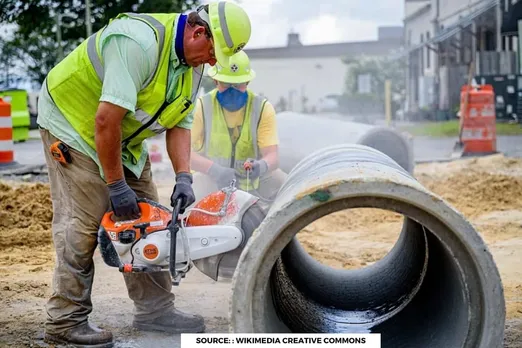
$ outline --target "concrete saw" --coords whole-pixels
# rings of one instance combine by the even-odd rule
[[[230,186],[209,194],[180,215],[179,201],[173,211],[157,202],[139,198],[140,218],[133,220],[118,221],[112,211],[105,213],[102,219],[98,233],[98,242],[103,260],[109,266],[118,268],[121,273],[142,272],[156,272],[167,271],[171,273],[174,285],[178,285],[194,265],[204,274],[216,281],[221,277],[228,278],[232,277],[240,255],[246,243],[265,216],[264,210],[258,205],[259,198],[247,192],[237,189],[233,183]]]

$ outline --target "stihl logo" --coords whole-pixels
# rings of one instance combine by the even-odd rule
[[[145,258],[152,260],[158,257],[159,252],[158,248],[155,245],[149,244],[143,248],[143,254]]]

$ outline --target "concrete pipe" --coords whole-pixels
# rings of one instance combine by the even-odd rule
[[[337,333],[370,332],[381,333],[383,347],[424,347],[428,348],[451,347],[489,348],[502,347],[505,318],[505,302],[500,276],[491,254],[478,233],[460,213],[425,188],[388,156],[367,146],[348,144],[329,147],[311,154],[295,166],[267,215],[244,249],[233,278],[230,308],[230,331],[242,333]],[[307,225],[328,214],[349,208],[378,208],[402,214],[404,218],[403,228],[396,244],[385,257],[373,264],[359,270],[337,270],[324,265],[310,256],[294,236]]]
[[[389,127],[376,126],[315,115],[302,114],[291,112],[283,112],[278,114],[277,118],[280,143],[280,167],[286,172],[290,172],[297,163],[314,151],[330,146],[342,144],[357,144],[366,145],[385,153],[410,173],[414,171],[414,158],[412,137]]]

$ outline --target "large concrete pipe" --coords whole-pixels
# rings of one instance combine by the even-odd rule
[[[230,331],[242,333],[320,332],[325,333],[376,332],[382,335],[382,347],[440,348],[445,347],[493,348],[502,347],[505,318],[505,302],[500,276],[491,254],[479,234],[461,214],[440,198],[425,188],[388,156],[372,148],[355,144],[329,147],[311,154],[295,166],[267,215],[243,250],[233,279],[230,309]],[[307,225],[328,214],[349,208],[378,208],[402,214],[404,218],[403,228],[397,243],[385,257],[373,264],[359,270],[337,270],[324,265],[310,256],[294,236]]]
[[[302,114],[291,112],[282,112],[277,115],[278,129],[280,141],[280,165],[283,170],[288,172],[300,161],[312,152],[325,147],[342,144],[360,144],[372,147],[386,154],[410,173],[413,173],[414,165],[414,157],[412,140],[410,136],[389,127],[377,126],[347,121],[326,116]]]

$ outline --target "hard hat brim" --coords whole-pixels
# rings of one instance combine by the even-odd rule
[[[220,46],[215,41],[214,48],[214,53],[218,64],[222,67],[227,67],[229,64],[230,57],[227,55],[222,51]]]
[[[227,83],[244,83],[252,81],[256,76],[255,70],[251,69],[248,75],[232,76],[216,73],[216,71],[215,67],[212,67],[208,72],[208,76],[213,79],[220,82]]]

